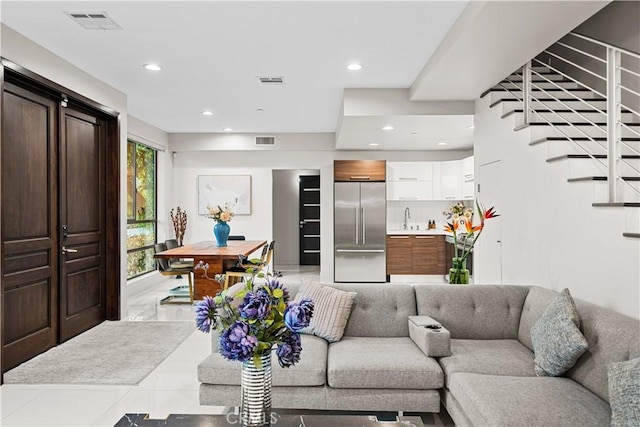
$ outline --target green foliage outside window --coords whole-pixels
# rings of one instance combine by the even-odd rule
[[[156,151],[144,145],[129,141],[127,151],[127,277],[131,278],[155,270],[155,263],[153,257],[153,246],[156,241],[157,218],[156,213]]]

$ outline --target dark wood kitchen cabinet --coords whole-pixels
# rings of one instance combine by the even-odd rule
[[[411,274],[412,268],[412,240],[410,235],[388,235],[386,248],[387,252],[387,257],[386,261],[387,269],[387,275]]]
[[[438,235],[415,235],[412,244],[412,274],[421,274],[430,275],[445,274],[445,243],[444,236]]]
[[[444,236],[440,235],[387,235],[387,275],[412,274],[431,275],[446,274],[446,249]]]
[[[339,182],[345,181],[354,182],[384,182],[386,178],[386,161],[382,160],[336,160],[334,163],[334,181]]]

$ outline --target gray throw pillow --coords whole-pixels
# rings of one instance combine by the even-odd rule
[[[640,357],[623,362],[616,362],[608,364],[608,383],[609,397],[612,413],[611,426],[615,427],[640,426]]]
[[[531,336],[535,356],[534,361],[534,369],[537,376],[558,376],[571,368],[586,350],[588,346],[586,339],[579,330],[579,315],[568,289],[564,289],[551,303],[531,329]]]
[[[322,338],[330,342],[337,342],[342,338],[356,293],[342,291],[331,287],[313,283],[310,283],[302,285],[294,301],[299,301],[305,297],[311,298],[314,303],[314,312],[309,327],[301,331],[302,333],[313,334]]]

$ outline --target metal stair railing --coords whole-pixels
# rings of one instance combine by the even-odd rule
[[[587,42],[590,46],[596,46],[605,51],[605,58],[570,45],[568,41],[559,41],[541,53],[556,59],[568,66],[577,69],[604,82],[606,89],[604,93],[549,64],[546,64],[536,57],[522,67],[522,86],[507,78],[506,80],[522,91],[522,99],[500,82],[499,85],[507,90],[523,104],[524,124],[531,124],[531,114],[535,114],[574,144],[583,152],[597,162],[599,166],[605,166],[608,185],[608,202],[613,203],[620,202],[623,191],[623,183],[640,195],[640,190],[621,178],[622,164],[635,175],[640,177],[640,170],[621,156],[623,147],[640,156],[640,151],[622,139],[622,130],[640,137],[640,133],[622,120],[622,112],[635,118],[634,123],[640,123],[640,112],[623,103],[622,92],[631,98],[633,106],[640,105],[640,93],[624,84],[622,77],[637,78],[640,86],[640,73],[621,64],[636,61],[640,65],[640,55],[636,53],[572,32],[566,38],[574,37]],[[601,110],[582,98],[532,68],[532,62],[548,68],[568,80],[606,99],[606,110]],[[606,119],[606,124],[604,128],[555,96],[541,85],[533,81],[533,74],[550,84],[596,112],[603,114]],[[607,164],[592,155],[591,151],[584,147],[546,117],[547,113],[552,113],[564,123],[576,130],[590,141],[605,149],[607,154]],[[606,136],[606,148],[591,135],[574,125],[570,120],[547,105],[550,100],[555,101],[590,125],[591,128],[602,130]],[[604,76],[577,63],[562,55],[551,50],[555,46],[561,47],[605,66],[606,72]],[[544,94],[547,98],[534,96],[534,89],[539,93]],[[532,108],[533,101],[543,108]]]

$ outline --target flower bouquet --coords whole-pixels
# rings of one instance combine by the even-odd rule
[[[214,220],[216,223],[213,228],[213,232],[217,242],[217,246],[222,247],[227,247],[227,240],[230,233],[230,228],[227,222],[231,221],[234,215],[233,208],[238,199],[233,204],[226,202],[223,206],[217,205],[213,206],[207,205],[207,209],[209,213],[207,217]]]
[[[268,278],[263,285],[254,285],[255,274],[235,293],[236,286],[218,293],[215,297],[207,296],[196,304],[196,323],[199,330],[207,332],[214,328],[220,332],[219,343],[219,352],[225,359],[242,361],[241,380],[241,422],[243,426],[258,426],[269,425],[271,406],[271,353],[274,345],[279,363],[282,367],[290,367],[299,361],[302,349],[299,331],[308,326],[313,314],[314,304],[308,297],[298,302],[291,302],[288,291],[278,280]]]
[[[195,305],[197,329],[207,333],[214,329],[220,331],[219,344],[220,354],[227,359],[245,362],[251,360],[257,365],[263,355],[269,355],[275,345],[279,364],[284,367],[290,367],[300,360],[301,344],[299,331],[308,326],[313,314],[314,303],[308,297],[299,302],[291,302],[287,289],[276,279],[267,278],[264,284],[253,285],[255,277],[249,279],[241,290],[233,294],[226,290],[219,293],[214,297],[206,296]]]
[[[454,242],[454,257],[452,261],[452,267],[449,272],[449,284],[469,284],[469,272],[466,266],[466,261],[482,231],[484,227],[485,220],[499,216],[492,207],[486,210],[484,210],[478,201],[476,204],[478,214],[480,218],[480,224],[474,225],[473,221],[473,215],[472,210],[458,204],[453,206],[450,210],[451,214],[445,227],[444,231],[452,233]],[[458,234],[458,230],[461,226],[460,224],[464,225],[467,234]],[[461,249],[458,248],[459,240],[461,240]]]

